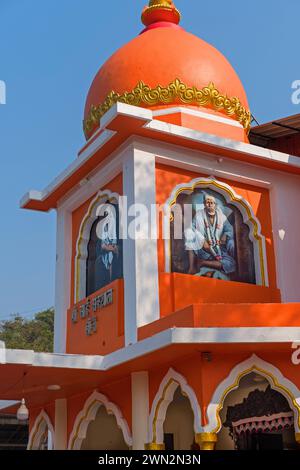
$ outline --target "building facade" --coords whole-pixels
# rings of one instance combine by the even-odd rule
[[[30,191],[21,201],[23,209],[57,212],[57,244],[54,354],[35,353],[31,351],[6,351],[5,364],[0,366],[8,381],[1,391],[1,399],[25,399],[30,413],[29,449],[194,449],[296,449],[300,440],[300,382],[297,347],[300,337],[298,269],[299,261],[297,202],[300,196],[300,161],[297,156],[254,141],[254,128],[249,142],[251,119],[246,93],[237,74],[222,54],[210,45],[181,28],[179,12],[171,0],[151,0],[141,15],[145,28],[140,35],[117,51],[99,70],[88,93],[84,118],[84,130],[87,140],[74,162],[43,191]],[[257,134],[265,135],[265,130],[256,129]]]

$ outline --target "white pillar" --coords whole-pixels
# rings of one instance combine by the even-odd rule
[[[54,439],[54,450],[67,450],[67,399],[56,399],[55,402],[55,416]]]
[[[48,449],[46,450],[53,450],[53,441],[52,437],[53,437],[51,432],[48,428]]]
[[[127,208],[128,212],[133,205],[143,205],[148,210],[148,229],[141,238],[135,239],[127,238],[123,240],[123,249],[125,293],[125,345],[134,344],[137,340],[137,328],[159,319],[160,314],[159,301],[157,238],[151,239],[150,234],[156,233],[156,217],[151,221],[151,211],[156,203],[155,162],[155,155],[129,147],[123,163],[123,192],[127,199]],[[129,225],[133,226],[134,217],[127,217]],[[136,229],[142,219],[136,220]],[[144,222],[142,228],[146,228]],[[147,231],[149,235],[145,237]]]
[[[70,303],[70,290],[71,268],[72,230],[71,217],[71,213],[63,209],[57,208],[57,224],[56,247],[56,268],[55,291],[55,310],[54,333],[54,353],[66,353],[66,335],[67,313]]]
[[[137,372],[131,374],[132,402],[132,431],[133,443],[132,450],[145,450],[145,445],[148,441],[148,433],[149,411],[149,385],[148,372]]]

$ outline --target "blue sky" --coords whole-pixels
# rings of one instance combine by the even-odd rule
[[[78,150],[84,142],[81,124],[85,99],[90,84],[98,68],[116,49],[139,33],[142,28],[140,14],[146,0],[116,0],[109,2],[97,0],[0,0],[0,79],[7,83],[7,105],[0,105],[1,207],[0,320],[17,311],[29,315],[38,310],[54,304],[55,227],[55,213],[43,214],[19,210],[18,206],[20,197],[29,189],[42,189],[75,158]],[[300,1],[296,0],[281,1],[275,0],[252,0],[246,3],[239,0],[216,0],[210,4],[202,0],[177,0],[176,4],[183,14],[182,26],[211,43],[224,53],[238,72],[247,92],[252,112],[260,123],[300,112],[300,107],[291,103],[291,83],[300,78],[299,35]]]

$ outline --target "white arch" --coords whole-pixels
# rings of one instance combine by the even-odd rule
[[[27,448],[29,450],[38,450],[41,444],[41,440],[47,429],[51,436],[51,442],[49,446],[48,445],[48,450],[52,450],[54,441],[54,429],[51,421],[47,413],[43,409],[39,414],[35,420],[34,424],[30,433]]]
[[[123,433],[123,437],[128,447],[132,447],[132,436],[127,422],[123,416],[120,409],[116,405],[109,401],[106,396],[96,391],[94,391],[86,401],[83,408],[77,416],[69,439],[68,450],[80,450],[83,441],[86,437],[89,424],[95,420],[98,411],[101,406],[104,406],[108,414],[112,414],[116,417],[117,424]]]
[[[259,221],[256,217],[251,206],[248,201],[236,193],[233,188],[227,184],[212,177],[207,178],[202,177],[191,180],[189,183],[178,184],[173,190],[171,195],[166,202],[166,209],[164,219],[165,249],[165,266],[166,272],[170,272],[171,268],[171,261],[170,238],[168,235],[170,232],[170,214],[168,208],[172,207],[176,202],[177,198],[180,193],[190,194],[197,188],[209,188],[219,193],[225,198],[226,202],[238,208],[242,215],[243,221],[249,228],[249,239],[253,242],[255,267],[256,285],[268,286],[268,276],[266,252],[265,238],[261,232],[261,226]]]
[[[180,387],[183,394],[187,396],[190,402],[194,417],[194,428],[195,434],[202,433],[201,418],[201,410],[194,390],[189,386],[185,377],[174,370],[171,367],[163,379],[160,385],[157,393],[152,404],[151,412],[149,418],[149,443],[163,444],[164,440],[164,436],[163,427],[168,407],[173,400],[176,389]]]
[[[76,243],[75,268],[75,285],[74,294],[76,303],[86,297],[86,263],[88,255],[88,245],[90,238],[90,234],[92,226],[97,217],[96,213],[100,205],[105,203],[108,201],[111,203],[119,203],[119,194],[113,193],[109,190],[98,191],[98,194],[94,197],[89,206],[88,210],[81,223],[78,237]]]
[[[284,377],[279,369],[273,365],[261,359],[257,355],[253,354],[252,356],[234,367],[226,379],[222,381],[216,389],[207,410],[208,423],[204,428],[204,432],[212,432],[216,433],[220,431],[222,426],[220,416],[220,412],[224,406],[224,402],[228,394],[239,387],[240,380],[251,372],[255,372],[264,377],[269,381],[271,388],[281,393],[287,400],[294,413],[294,420],[295,432],[299,432],[300,426],[300,391],[293,382]]]

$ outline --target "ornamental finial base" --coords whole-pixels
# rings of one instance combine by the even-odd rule
[[[172,23],[178,25],[180,21],[181,17],[180,13],[176,8],[172,0],[150,0],[149,6],[145,7],[143,11],[141,19],[145,26],[149,26],[154,23],[163,22],[167,22]]]

